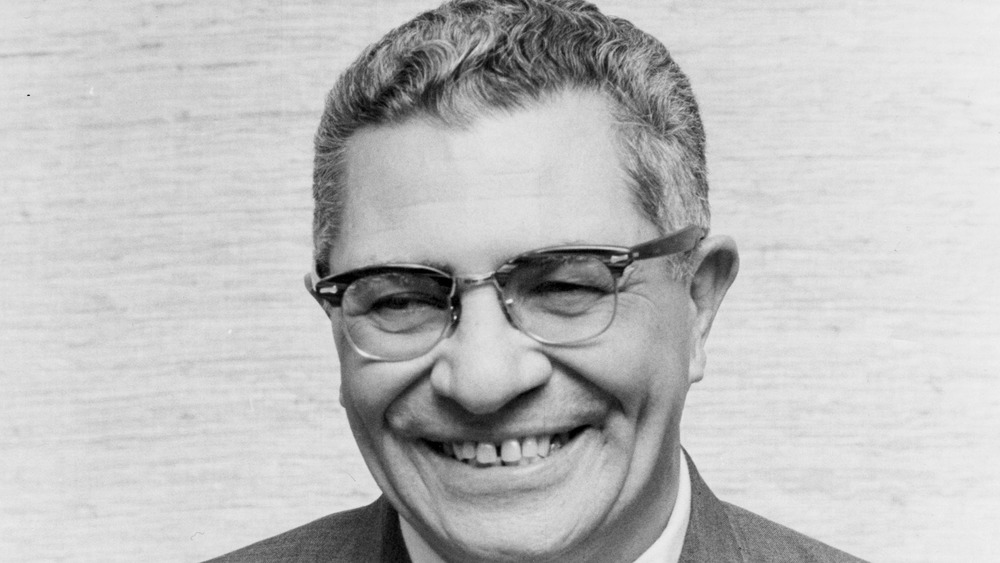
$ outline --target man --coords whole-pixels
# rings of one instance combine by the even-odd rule
[[[314,181],[315,270],[306,283],[331,320],[342,372],[341,399],[362,454],[384,496],[368,507],[333,515],[228,555],[223,561],[857,561],[847,555],[713,497],[680,447],[679,424],[687,390],[705,371],[705,344],[716,311],[738,270],[737,248],[729,237],[707,236],[709,223],[703,130],[688,82],[659,41],[579,0],[456,0],[409,22],[373,45],[347,70],[331,93],[317,136]]]

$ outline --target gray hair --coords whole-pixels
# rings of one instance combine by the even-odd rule
[[[708,229],[709,215],[703,127],[689,82],[662,43],[623,19],[605,16],[593,5],[581,0],[452,0],[400,26],[369,47],[341,76],[329,94],[315,141],[314,180],[314,257],[321,276],[328,272],[328,260],[341,223],[346,197],[345,157],[347,140],[362,127],[400,123],[416,117],[435,119],[448,126],[465,127],[487,113],[517,110],[566,90],[594,91],[609,99],[616,125],[616,141],[638,210],[663,232],[692,223]]]

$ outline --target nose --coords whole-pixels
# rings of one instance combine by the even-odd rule
[[[468,412],[479,415],[497,412],[515,398],[546,383],[551,376],[552,366],[541,345],[517,329],[508,321],[494,287],[488,284],[465,291],[461,297],[461,315],[452,335],[443,342],[431,373],[431,383],[435,392],[454,401]]]

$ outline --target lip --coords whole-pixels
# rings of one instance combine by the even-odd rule
[[[530,436],[556,435],[568,433],[574,433],[589,427],[597,427],[597,424],[590,422],[579,422],[537,429],[507,429],[500,431],[491,431],[479,429],[472,429],[468,431],[431,432],[410,437],[428,442],[443,443],[471,441],[476,442],[490,442],[497,443],[510,439],[520,439]]]
[[[539,405],[531,408],[512,408],[501,412],[480,416],[470,416],[466,413],[451,409],[443,409],[428,415],[426,408],[422,412],[409,403],[402,403],[387,418],[391,431],[403,440],[421,440],[441,443],[470,441],[498,443],[508,439],[519,439],[530,436],[555,435],[574,432],[584,427],[603,428],[607,421],[610,408],[606,401],[589,396],[584,399],[568,399],[543,407]]]
[[[601,441],[601,431],[594,426],[586,425],[578,430],[576,435],[560,448],[539,461],[529,464],[517,465],[477,466],[461,462],[442,453],[426,440],[414,440],[411,452],[417,464],[435,478],[443,489],[449,490],[456,495],[470,495],[478,497],[501,496],[533,491],[548,491],[567,482],[571,473],[589,465],[585,460],[596,453]]]
[[[563,447],[568,445],[579,435],[591,426],[578,426],[569,431],[552,434],[533,434],[509,437],[499,440],[473,441],[469,440],[442,442],[427,440],[422,440],[432,451],[450,459],[454,459],[480,467],[484,467],[497,463],[507,466],[523,465],[540,462]],[[493,451],[494,460],[486,463],[477,461],[478,454],[472,453],[484,445],[489,445]],[[508,453],[517,457],[509,459],[500,459],[507,453],[505,449],[512,441],[517,448]],[[530,439],[532,453],[522,456],[522,448],[526,448]],[[465,447],[467,453],[461,456],[457,453],[459,449]]]

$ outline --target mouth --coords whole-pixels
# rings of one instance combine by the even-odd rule
[[[423,439],[422,441],[434,452],[443,457],[474,467],[484,468],[506,466],[523,466],[541,462],[567,446],[584,432],[590,426],[581,426],[571,430],[559,433],[534,435],[508,438],[498,441],[462,441],[442,442]]]

